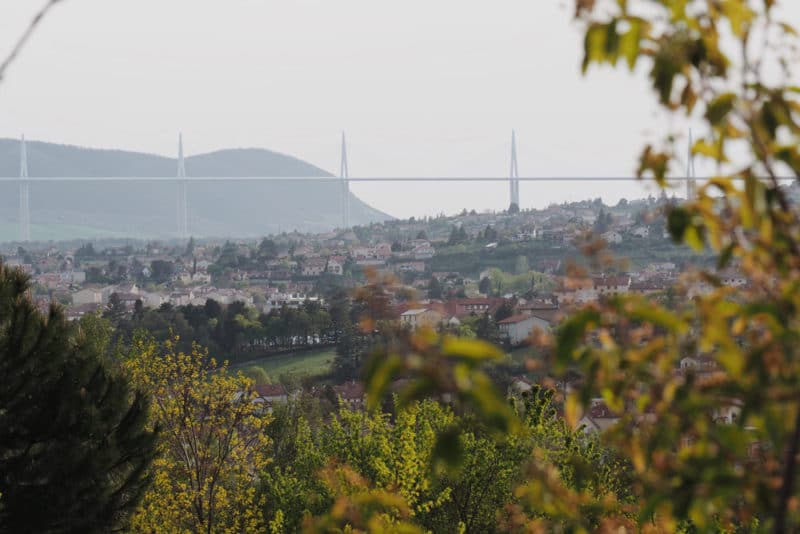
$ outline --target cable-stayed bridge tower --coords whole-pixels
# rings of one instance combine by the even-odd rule
[[[509,179],[510,189],[510,205],[514,205],[518,208],[520,207],[519,192],[519,175],[517,159],[516,140],[515,131],[512,129],[511,148],[511,158]]]
[[[342,131],[341,144],[341,152],[340,173],[341,183],[342,205],[342,225],[344,229],[348,229],[350,226],[350,198],[349,173],[347,157],[345,133]]]
[[[20,144],[20,170],[19,175],[20,179],[19,192],[19,208],[20,223],[19,233],[20,241],[25,242],[30,241],[30,186],[28,178],[28,169],[26,143],[24,135],[22,134]]]
[[[188,207],[187,186],[185,164],[182,139],[182,134],[179,134],[178,158],[177,167],[177,212],[178,232],[181,239],[188,239]]]
[[[689,201],[695,200],[696,196],[696,177],[694,164],[693,143],[693,139],[691,130],[690,128],[688,139],[687,169],[686,196]]]

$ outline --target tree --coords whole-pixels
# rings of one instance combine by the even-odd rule
[[[479,292],[485,295],[490,295],[492,288],[492,280],[488,277],[483,277],[479,283]]]
[[[428,297],[434,299],[441,299],[443,293],[442,286],[438,279],[434,276],[429,280],[428,287]]]
[[[103,316],[116,323],[120,321],[127,313],[127,309],[120,296],[116,291],[110,295]]]
[[[521,211],[517,203],[512,202],[509,207],[508,209],[508,213],[511,214],[517,214]]]
[[[173,262],[162,260],[153,260],[150,265],[151,277],[156,283],[164,283],[170,281],[175,271],[175,266]]]
[[[184,256],[189,257],[190,257],[194,254],[194,250],[196,245],[195,241],[193,237],[190,237],[187,243],[186,247],[184,251]]]
[[[504,300],[500,306],[496,310],[494,315],[494,319],[498,322],[510,317],[513,315],[515,309],[515,305],[513,301],[509,300]]]
[[[70,327],[59,309],[53,307],[45,319],[25,294],[29,287],[28,278],[19,271],[0,265],[0,495],[0,532],[104,532],[125,528],[148,483],[147,471],[155,450],[155,431],[146,427],[148,406],[145,396],[131,387],[127,379],[110,369],[103,360],[108,340],[100,324],[96,331]]]
[[[523,255],[518,255],[515,261],[514,273],[518,274],[527,274],[530,270],[530,268],[527,256]]]
[[[468,241],[468,237],[464,228],[462,224],[462,226],[454,226],[451,231],[448,241],[448,245],[451,246],[467,242]]]
[[[336,348],[336,354],[333,361],[332,367],[332,371],[335,378],[340,381],[352,380],[358,378],[366,356],[367,344],[365,341],[364,336],[359,330],[357,326],[347,323],[342,329]]]
[[[605,232],[609,229],[609,221],[607,217],[606,218],[606,213],[603,207],[601,207],[596,220],[593,227],[593,231],[598,234],[601,234]],[[608,215],[610,216],[610,212]]]
[[[425,230],[420,230],[417,234],[416,239],[419,240],[427,240],[428,238],[426,233]]]
[[[278,257],[278,248],[276,243],[272,240],[267,238],[263,238],[259,245],[258,250],[260,256],[266,259],[274,259]]]
[[[76,250],[75,255],[76,258],[88,258],[95,257],[97,254],[91,242],[87,242]]]
[[[498,239],[498,234],[497,230],[492,227],[491,225],[487,225],[483,233],[483,237],[485,241],[493,242]]]
[[[153,485],[146,493],[132,523],[134,532],[217,532],[223,529],[238,532],[264,531],[260,502],[255,485],[257,474],[268,462],[268,439],[264,431],[270,419],[269,415],[255,403],[252,382],[241,374],[230,373],[224,363],[221,367],[195,344],[189,353],[175,351],[176,338],[160,344],[149,338],[140,335],[134,340],[125,365],[134,382],[152,396],[151,422],[163,429],[159,443],[159,455],[153,465]]]

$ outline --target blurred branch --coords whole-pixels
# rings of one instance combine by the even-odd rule
[[[46,4],[34,16],[26,30],[17,41],[9,54],[0,64],[0,83],[3,81],[6,70],[17,57],[45,16],[60,0],[48,0]]]

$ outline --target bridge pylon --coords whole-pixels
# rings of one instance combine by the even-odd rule
[[[177,214],[178,234],[181,239],[188,239],[188,205],[187,184],[184,155],[182,139],[182,134],[179,133],[177,172]]]
[[[19,174],[20,178],[19,193],[19,237],[22,242],[30,242],[30,186],[28,178],[28,170],[26,142],[23,134],[20,141],[20,170]]]
[[[510,206],[515,204],[518,209],[520,207],[519,188],[519,175],[517,159],[516,138],[514,129],[512,130],[511,145],[511,155],[509,179],[510,191]]]
[[[696,199],[696,176],[694,163],[693,144],[693,138],[691,130],[689,128],[688,143],[687,166],[686,177],[687,175],[686,188],[687,201],[692,201]]]
[[[347,156],[345,133],[342,131],[341,140],[341,153],[340,168],[342,207],[342,225],[344,229],[350,229],[350,198],[349,175]]]

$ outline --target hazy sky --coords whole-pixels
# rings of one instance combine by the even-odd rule
[[[587,79],[580,76],[581,37],[571,18],[572,0],[406,0],[399,2],[372,0],[66,0],[53,10],[0,87],[0,134],[97,147],[120,148],[175,155],[177,131],[183,131],[187,154],[229,147],[259,146],[293,155],[337,173],[340,130],[347,131],[351,176],[507,176],[511,128],[517,130],[520,173],[526,176],[631,175],[640,146],[670,124],[657,113],[643,75],[594,69]],[[374,206],[398,216],[508,207],[508,188],[505,184],[461,185],[380,183],[353,185],[354,192]],[[639,185],[550,183],[521,185],[521,206],[537,208],[553,201],[601,196],[608,201],[644,193]],[[3,0],[0,4],[0,54],[8,50],[42,0]]]

